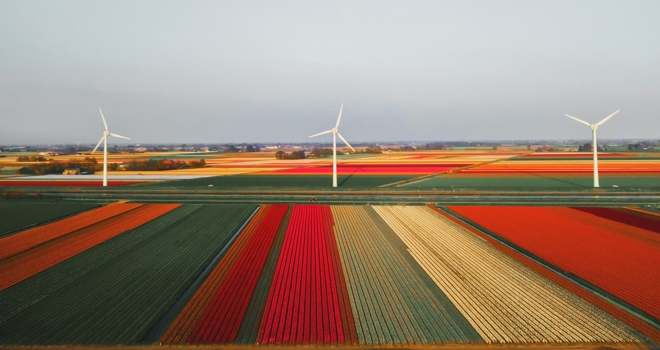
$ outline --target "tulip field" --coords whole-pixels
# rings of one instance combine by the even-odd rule
[[[660,319],[660,272],[657,268],[660,264],[660,217],[651,216],[641,217],[627,211],[619,211],[603,208],[531,207],[450,207],[454,211],[463,216],[564,270],[580,277],[632,305],[656,319]],[[627,223],[640,222],[635,227]],[[610,211],[614,211],[616,215],[606,215]]]
[[[58,205],[53,205],[49,203],[31,202],[2,202],[0,205],[0,222],[2,222],[0,229],[0,238],[18,232],[28,229],[28,228],[82,212],[96,207],[99,205],[80,203],[61,203]]]
[[[153,345],[184,346],[229,345],[378,346],[436,345],[507,346],[626,345],[641,346],[660,341],[660,329],[522,254],[523,250],[602,289],[651,319],[659,319],[660,214],[635,208],[454,206],[439,209],[432,206],[290,204],[159,204],[123,202],[113,204],[71,207],[45,215],[33,225],[17,214],[10,234],[0,237],[0,345],[15,346],[46,345],[130,346]],[[517,251],[492,237],[500,237],[521,250]]]

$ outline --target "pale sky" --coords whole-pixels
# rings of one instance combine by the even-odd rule
[[[621,108],[621,112],[599,128],[599,138],[660,138],[660,1],[184,1],[0,1],[0,145],[19,143],[97,143],[103,128],[97,108],[102,107],[112,132],[132,137],[134,143],[207,142],[305,142],[310,135],[333,127],[341,104],[345,104],[340,132],[350,141],[515,139],[555,139],[590,138],[590,129],[563,116],[567,113],[594,123]]]

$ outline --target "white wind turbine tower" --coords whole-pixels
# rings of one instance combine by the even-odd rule
[[[619,112],[619,110],[616,111],[599,122],[595,124],[590,124],[587,122],[579,119],[567,114],[564,114],[568,117],[577,121],[578,122],[590,127],[592,131],[592,136],[593,140],[592,145],[593,155],[594,177],[594,186],[595,188],[599,187],[598,167],[597,148],[598,148],[597,143],[597,137],[596,132],[599,126],[606,122],[606,121]]]
[[[336,137],[338,136],[351,150],[356,151],[352,147],[342,136],[338,131],[338,127],[340,123],[343,107],[342,103],[340,110],[337,121],[335,127],[329,130],[313,135],[308,138],[310,138],[330,133],[334,134],[333,135],[333,187],[337,188],[337,171],[336,150]]]
[[[102,141],[104,145],[103,178],[103,187],[107,186],[107,137],[110,136],[117,138],[120,138],[130,140],[130,138],[109,132],[108,127],[100,107],[99,109],[104,125],[105,129],[102,137],[92,152],[92,155],[96,151]]]

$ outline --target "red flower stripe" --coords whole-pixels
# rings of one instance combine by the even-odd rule
[[[405,167],[399,166],[388,166],[338,166],[337,173],[341,175],[354,175],[377,174],[429,174],[443,172],[454,169],[457,167],[445,166],[409,166]],[[311,175],[326,174],[332,174],[332,167],[327,167],[319,167],[299,168],[276,170],[268,172],[274,174],[307,174]]]
[[[333,269],[331,253],[326,236],[331,235],[331,212],[318,205],[295,205],[293,210],[267,302],[258,335],[258,343],[292,343],[313,344],[329,343],[336,344],[345,340],[335,274]]]
[[[27,180],[23,181],[19,180],[5,180],[0,182],[0,186],[23,187],[37,186],[38,187],[101,187],[103,183],[99,180],[95,181],[78,181],[56,180],[51,181],[43,180]],[[145,183],[144,181],[108,181],[108,186],[112,187]]]
[[[565,271],[573,273],[649,314],[656,319],[660,319],[660,304],[657,299],[660,294],[660,272],[657,268],[660,264],[660,246],[640,239],[628,232],[640,229],[629,226],[625,229],[611,221],[569,208],[555,207],[451,207],[451,209]]]
[[[80,253],[122,233],[140,226],[180,206],[179,204],[154,204],[146,205],[77,231],[46,243],[4,260],[0,262],[0,290],[3,290]]]
[[[162,343],[182,343],[187,342],[195,327],[220,287],[221,286],[243,250],[255,232],[261,221],[269,209],[270,205],[263,205],[257,212],[218,263],[217,265],[174,321],[161,340]]]
[[[233,342],[235,339],[264,265],[267,257],[276,235],[281,221],[288,210],[288,205],[272,205],[259,225],[255,232],[214,297],[211,303],[202,316],[188,340],[191,343],[224,343]]]
[[[2,260],[27,250],[51,240],[120,214],[141,206],[141,204],[112,204],[57,221],[46,225],[34,228],[0,239],[0,260]]]
[[[430,208],[487,241],[501,251],[532,269],[575,294],[581,298],[598,307],[623,322],[636,329],[654,341],[660,342],[660,331],[625,311],[617,307],[606,300],[586,290],[580,286],[546,268],[532,260],[500,243],[488,236],[452,216],[445,213],[430,205]]]

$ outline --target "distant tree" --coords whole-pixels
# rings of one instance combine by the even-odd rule
[[[492,148],[493,150],[497,150],[498,148],[498,146],[493,146]]]
[[[284,159],[285,154],[286,153],[280,150],[275,153],[275,158],[278,159]]]
[[[369,146],[363,150],[364,153],[375,154],[379,154],[383,152],[379,146]]]
[[[204,159],[200,159],[199,161],[191,161],[189,165],[190,167],[195,168],[201,168],[205,167],[205,163],[206,164]]]
[[[296,150],[291,153],[291,158],[294,159],[304,159],[305,157],[305,152],[301,150]]]
[[[427,143],[424,147],[424,149],[429,150],[441,150],[445,148],[444,144],[438,143]]]

